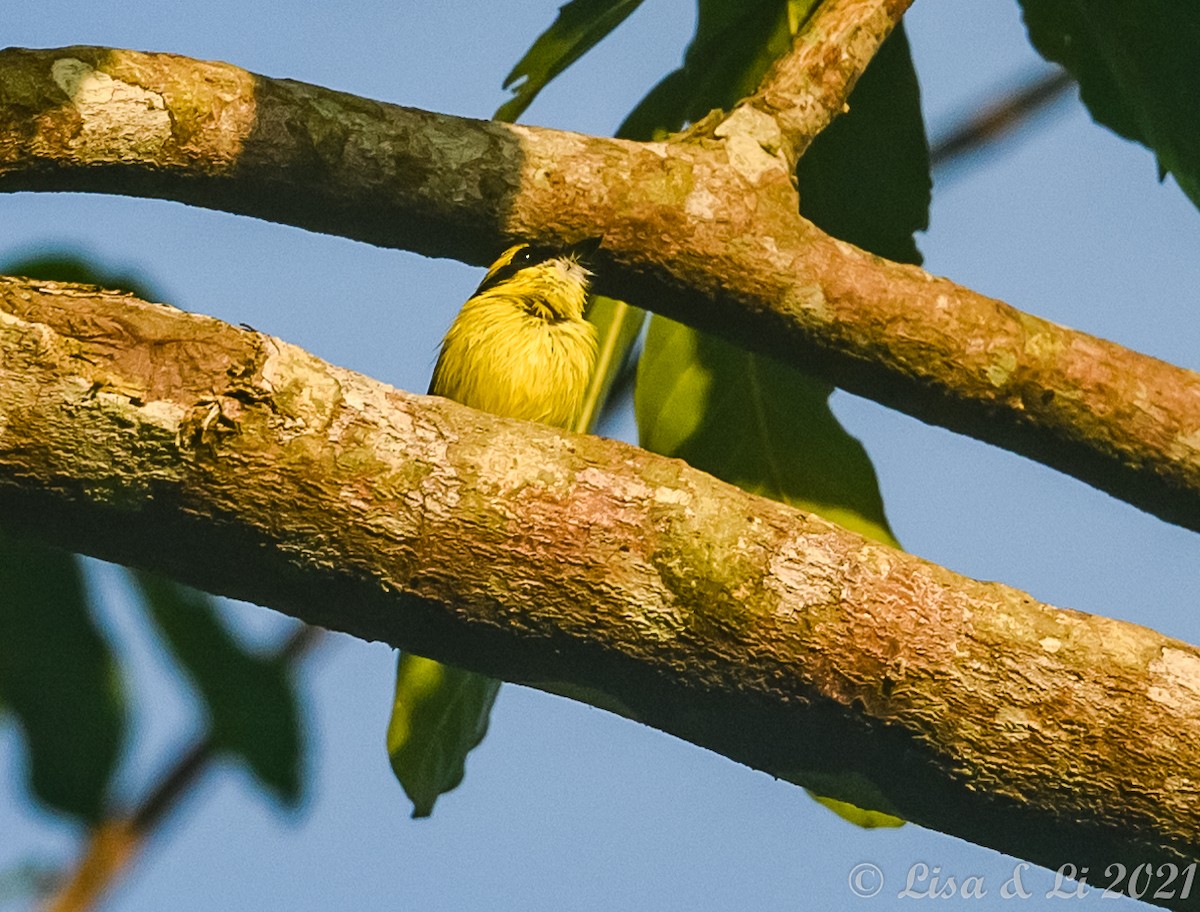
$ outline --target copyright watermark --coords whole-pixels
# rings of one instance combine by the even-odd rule
[[[868,898],[878,895],[884,887],[884,876],[882,870],[874,864],[865,862],[857,865],[850,871],[848,881],[850,889],[856,896]]]
[[[1123,896],[1149,900],[1188,900],[1195,888],[1200,896],[1200,887],[1195,884],[1199,862],[1181,866],[1172,863],[1127,865],[1114,862],[1099,872],[1082,865],[1064,864],[1054,871],[1047,871],[1024,862],[1017,863],[1008,878],[950,871],[924,862],[912,863],[890,887],[884,871],[876,864],[862,861],[849,871],[847,881],[850,891],[860,898],[872,898],[881,895],[902,899],[969,900],[995,895],[1007,900],[1050,899],[1080,899],[1099,891],[1105,899]]]

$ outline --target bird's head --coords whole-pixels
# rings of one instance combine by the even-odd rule
[[[586,292],[592,274],[586,267],[587,260],[599,249],[602,238],[590,238],[567,246],[545,246],[520,243],[505,250],[491,266],[475,293],[475,297],[492,289],[508,291],[517,295],[559,286],[576,288],[581,294]]]

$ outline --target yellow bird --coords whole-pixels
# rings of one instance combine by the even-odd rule
[[[595,327],[583,318],[590,273],[582,262],[600,246],[597,238],[563,248],[517,244],[500,255],[463,307],[443,340],[429,392],[493,414],[571,429],[579,417],[595,365],[597,346]],[[398,664],[395,696],[387,741],[393,770],[413,803],[413,817],[428,816],[437,797],[461,782],[466,753],[480,742],[486,731],[488,715],[501,682],[402,652]]]

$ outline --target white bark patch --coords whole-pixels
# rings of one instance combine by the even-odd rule
[[[726,140],[726,152],[731,167],[752,184],[757,184],[764,174],[784,168],[783,162],[777,155],[783,141],[779,126],[773,118],[751,106],[746,105],[736,109],[727,119],[716,128],[715,135]]]
[[[1150,663],[1148,670],[1151,677],[1151,683],[1147,691],[1149,699],[1168,705],[1181,712],[1193,714],[1200,710],[1200,658],[1192,652],[1164,646],[1159,658]]]
[[[699,186],[685,198],[684,207],[687,214],[696,218],[708,221],[715,220],[723,207],[722,201],[703,186]]]
[[[152,400],[144,404],[139,411],[143,421],[176,434],[186,415],[185,409],[177,403],[166,400]]]
[[[55,82],[68,96],[82,119],[82,127],[75,146],[87,149],[88,157],[95,160],[118,160],[154,153],[171,139],[171,121],[163,95],[117,80],[76,58],[61,58],[52,63],[51,74]]]
[[[820,536],[798,536],[782,543],[770,562],[764,584],[777,598],[777,613],[789,617],[813,607],[835,604],[841,601],[838,570],[841,559],[836,547],[824,548]]]
[[[342,388],[332,370],[310,354],[299,348],[274,337],[261,336],[266,356],[261,364],[261,381],[265,390],[274,397],[285,441],[296,435],[313,432],[325,433],[331,441],[336,435],[330,425],[343,399]]]

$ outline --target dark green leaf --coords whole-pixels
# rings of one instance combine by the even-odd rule
[[[919,88],[904,29],[900,25],[887,40],[857,84],[849,100],[850,110],[817,136],[798,166],[802,214],[830,234],[885,258],[919,264],[921,258],[912,235],[927,228],[931,191],[929,152],[920,106]]]
[[[816,0],[749,0],[739,3],[729,3],[724,0],[700,0],[696,33],[686,52],[683,64],[654,87],[622,124],[618,135],[636,139],[651,139],[677,130],[686,124],[700,119],[716,108],[727,109],[754,89],[774,60],[789,48],[794,29],[806,19],[816,5]]]
[[[642,0],[571,0],[560,8],[558,18],[535,42],[505,79],[503,88],[513,88],[514,96],[497,111],[495,119],[511,122],[516,120],[528,107],[537,95],[550,81],[598,43],[622,22],[641,4]]]
[[[32,790],[43,803],[94,824],[104,818],[104,801],[126,732],[126,720],[116,663],[87,610],[86,596],[77,557],[31,541],[0,533],[0,699],[17,720],[29,746]]]
[[[262,657],[249,652],[232,636],[221,621],[210,596],[145,572],[132,575],[148,610],[202,698],[209,717],[211,733],[217,748],[244,761],[256,777],[283,803],[294,806],[301,797],[301,768],[302,754],[298,704],[286,657]]]
[[[1200,5],[1193,0],[1020,0],[1031,40],[1042,55],[1063,65],[1079,81],[1081,96],[1095,120],[1127,138],[1142,143],[1156,152],[1161,174],[1170,172],[1193,203],[1200,207]]]
[[[466,755],[485,737],[490,711],[500,686],[500,681],[403,652],[398,662],[394,704],[387,737],[388,750],[393,770],[413,805],[413,817],[429,817],[437,797],[457,787],[464,775]]]
[[[104,267],[86,256],[68,251],[53,251],[42,255],[26,257],[0,265],[0,273],[38,279],[94,285],[99,287],[129,292],[145,300],[154,300],[154,296],[145,280],[134,272],[119,271]]]

